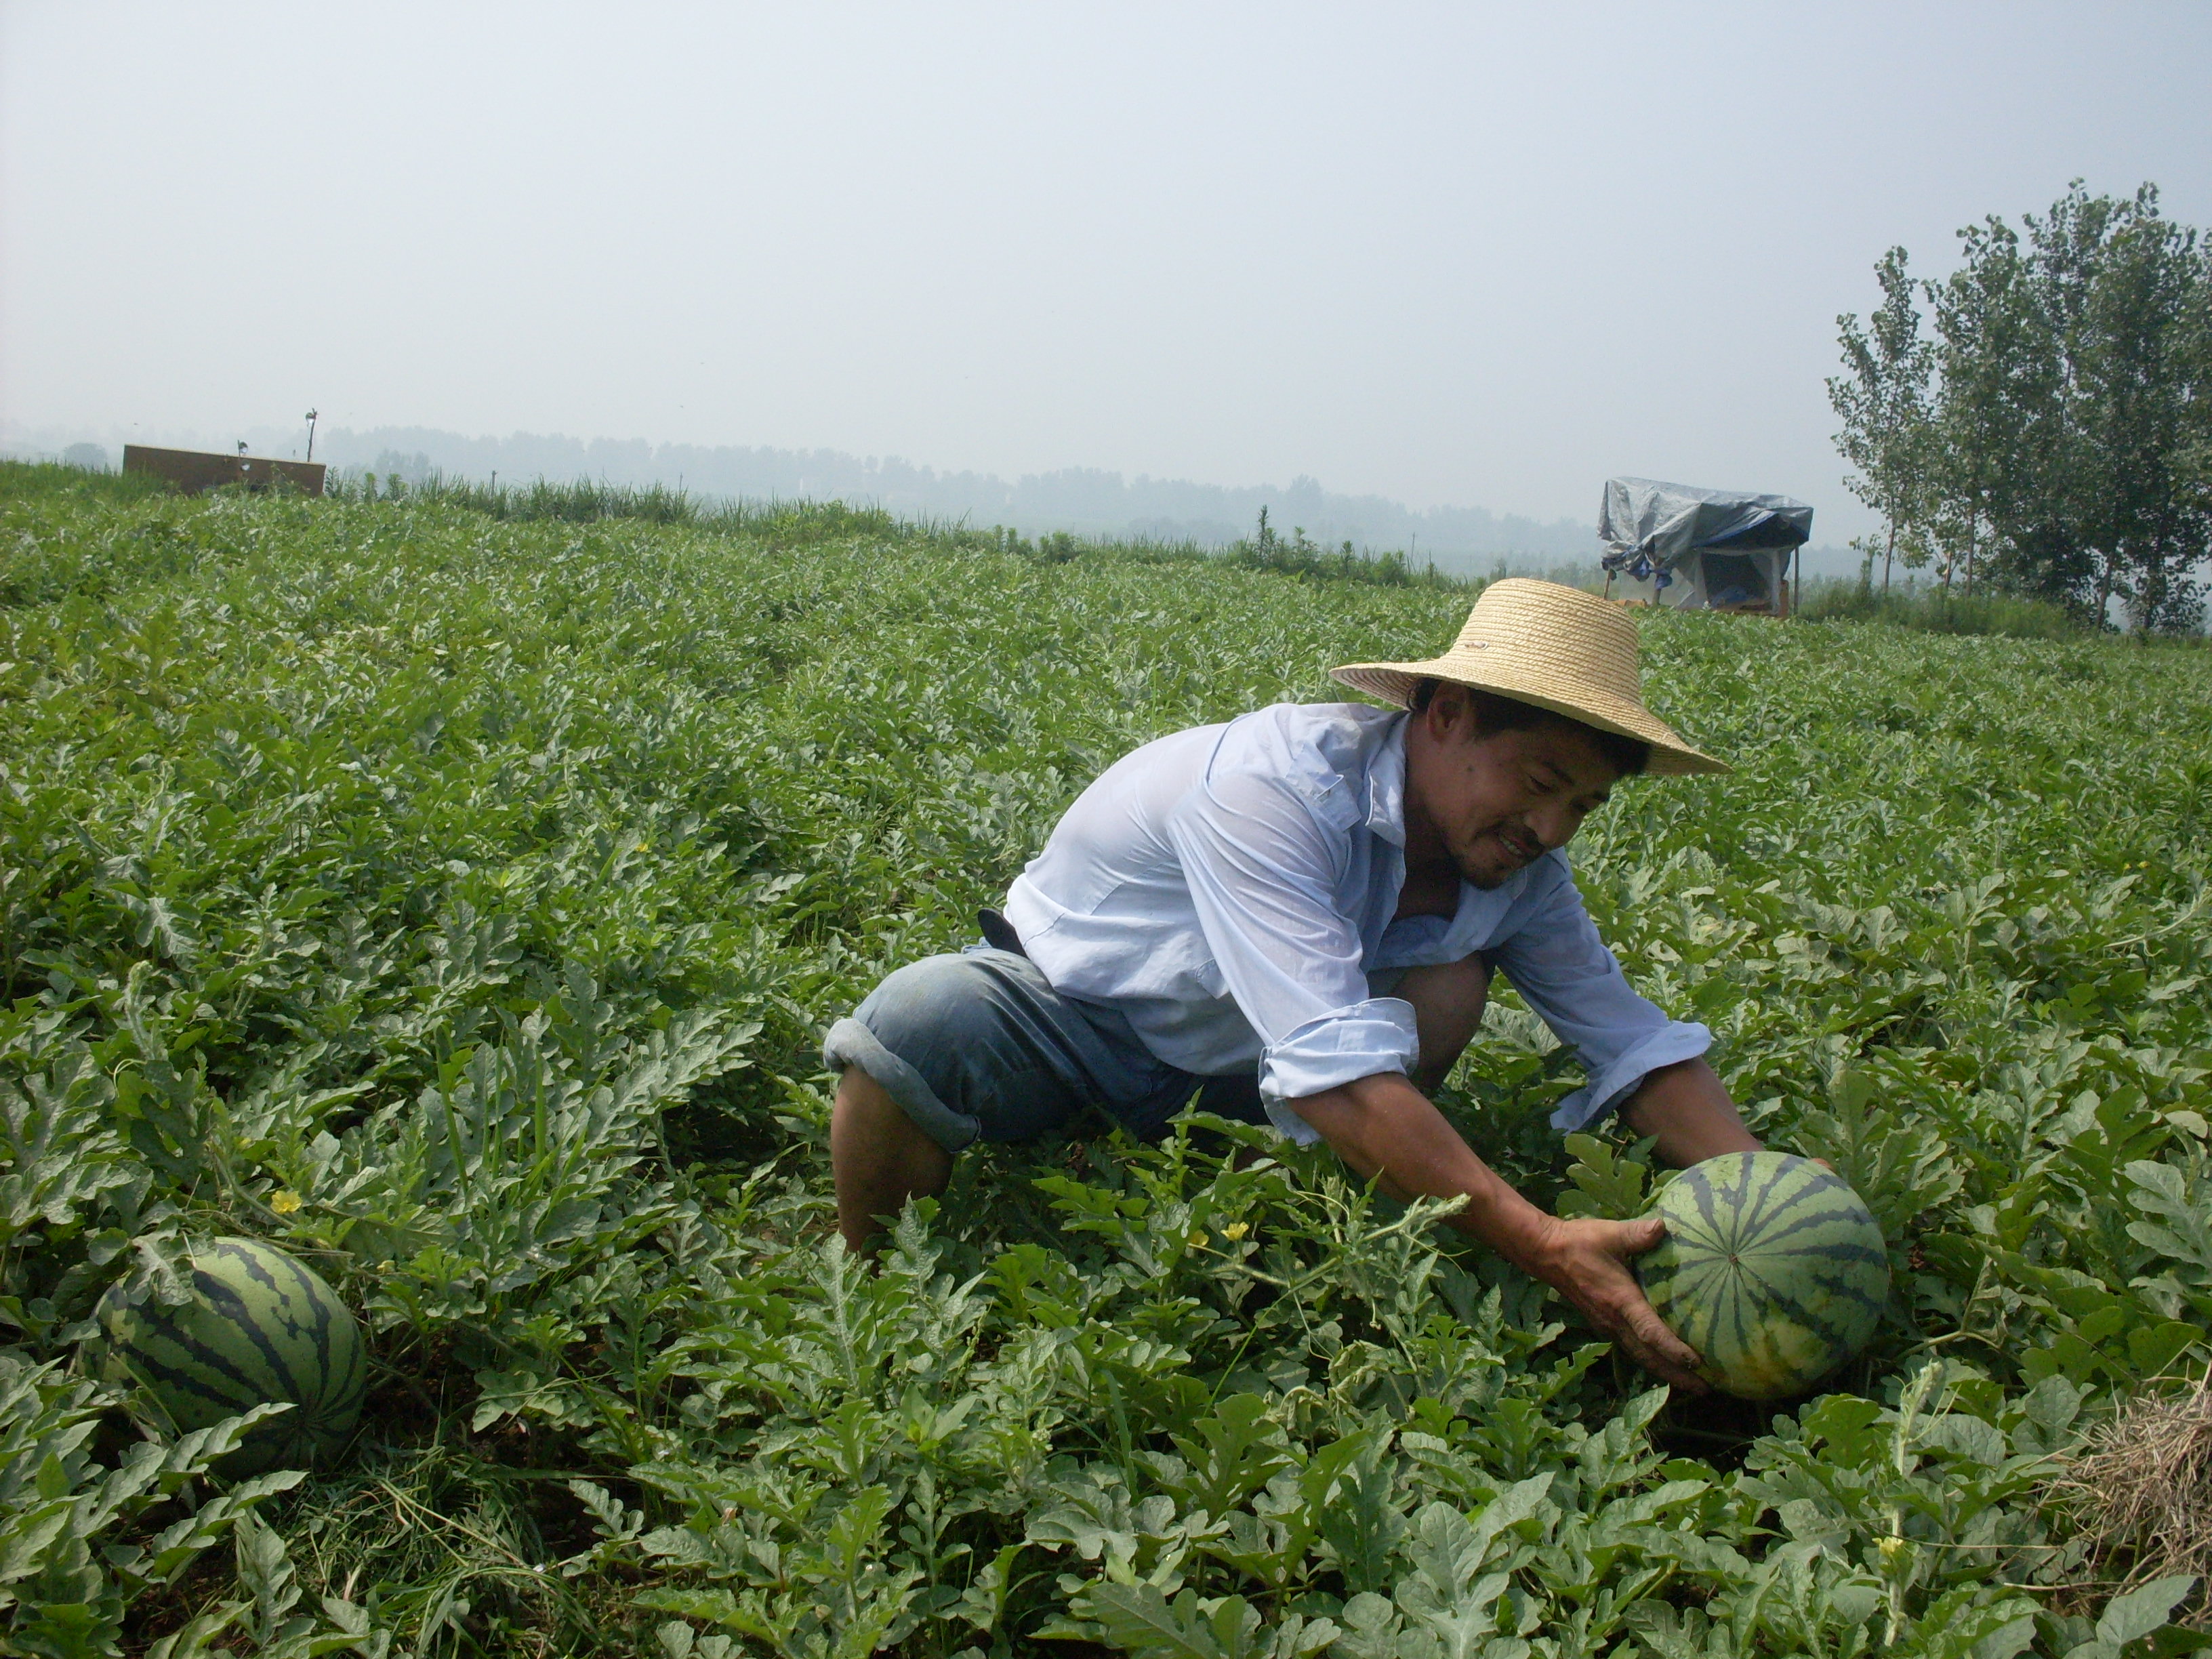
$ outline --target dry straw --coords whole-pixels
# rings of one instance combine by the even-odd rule
[[[1494,581],[1482,592],[1455,643],[1441,656],[1426,661],[1355,664],[1331,670],[1336,680],[1401,707],[1407,705],[1417,684],[1428,678],[1454,682],[1504,696],[1650,745],[1649,772],[1663,775],[1728,772],[1729,766],[1692,748],[1644,706],[1641,693],[1638,625],[1629,611],[1583,590],[1529,579],[1514,578]]]
[[[2107,1568],[2126,1564],[2128,1586],[2180,1574],[2197,1576],[2199,1587],[2179,1620],[2203,1627],[2212,1617],[2205,1587],[2212,1571],[2212,1376],[2184,1394],[2139,1395],[2087,1438],[2055,1493],[2078,1520],[2093,1559]]]

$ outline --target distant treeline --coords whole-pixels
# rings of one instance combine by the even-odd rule
[[[1082,468],[1028,475],[1012,482],[987,473],[941,471],[894,458],[858,457],[839,452],[665,444],[524,434],[484,439],[414,427],[328,430],[317,440],[317,459],[418,482],[432,473],[483,480],[589,480],[641,488],[657,483],[692,494],[754,500],[836,500],[880,506],[900,517],[1005,526],[1030,536],[1054,532],[1226,547],[1250,535],[1262,507],[1285,532],[1301,529],[1319,545],[1406,552],[1410,561],[1468,571],[1513,555],[1535,556],[1540,562],[1596,559],[1593,525],[1565,519],[1546,522],[1467,507],[1417,510],[1381,496],[1339,495],[1304,477],[1284,487],[1232,488]]]
[[[1995,216],[1961,230],[1962,264],[1940,283],[1913,279],[1904,247],[1893,248],[1875,267],[1884,301],[1867,319],[1839,317],[1845,372],[1828,382],[1832,403],[1844,423],[1837,446],[1856,470],[1849,485],[1887,521],[1883,535],[1858,544],[1887,591],[1893,565],[1936,566],[1942,587],[1984,586],[2057,604],[2100,624],[2116,603],[2136,630],[2189,631],[2203,621],[2203,562],[2212,555],[2212,258],[2200,233],[2160,216],[2155,187],[2145,184],[2131,199],[2088,195],[2077,180],[2045,216],[2024,215],[2020,230]]]

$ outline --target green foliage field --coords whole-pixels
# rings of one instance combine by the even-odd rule
[[[2130,1392],[2200,1375],[2212,1304],[2212,960],[2205,887],[2212,781],[2212,653],[1662,615],[1644,623],[1654,702],[1736,775],[1627,787],[1575,848],[1585,894],[1639,985],[1718,1034],[1717,1065],[1771,1140],[1831,1158],[1872,1202],[1893,1242],[1898,1295],[1875,1352],[1795,1413],[1667,1403],[1526,1283],[1255,1130],[1188,1131],[1158,1149],[1097,1142],[974,1157],[872,1276],[831,1242],[817,1033],[893,964],[957,944],[1090,775],[1146,738],[1276,700],[1332,697],[1331,662],[1431,650],[1458,627],[1469,595],[1206,564],[1067,557],[806,508],[718,525],[494,517],[453,502],[157,498],[54,469],[8,469],[0,494],[0,1648],[16,1652],[945,1656],[1119,1650],[1142,1656],[2079,1655],[2185,1651],[2181,1582],[2104,1594],[2130,1563],[2085,1561],[2048,1490],[2057,1454]],[[372,1395],[350,1461],[222,1487],[204,1474],[238,1431],[148,1440],[72,1360],[91,1304],[113,1282],[163,1295],[186,1236],[262,1235],[311,1259],[372,1328]],[[1445,1102],[1481,1151],[1547,1204],[1631,1214],[1654,1179],[1633,1144],[1552,1136],[1544,1115],[1577,1075],[1507,995]]]

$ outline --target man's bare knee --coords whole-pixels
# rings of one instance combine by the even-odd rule
[[[1443,1085],[1482,1021],[1492,971],[1486,960],[1478,952],[1457,963],[1419,967],[1407,971],[1395,993],[1414,1006],[1419,1053],[1409,1077],[1418,1089],[1431,1095]]]

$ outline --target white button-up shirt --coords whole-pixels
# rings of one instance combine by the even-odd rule
[[[1274,1124],[1301,1143],[1318,1138],[1295,1110],[1296,1101],[1372,1074],[1408,1070],[1419,1051],[1412,1004],[1383,994],[1403,969],[1484,954],[1586,1066],[1588,1086],[1562,1100],[1551,1121],[1563,1131],[1582,1127],[1612,1109],[1655,1067],[1704,1054],[1711,1038],[1705,1025],[1673,1021],[1631,988],[1586,913],[1563,852],[1552,851],[1487,891],[1462,883],[1455,915],[1394,919],[1404,879],[1405,714],[1357,704],[1280,705],[1154,741],[1115,763],[1082,793],[1011,889],[1005,909],[1032,960],[1058,991],[1117,1007],[1158,1059],[1200,1076],[1255,1069]]]

